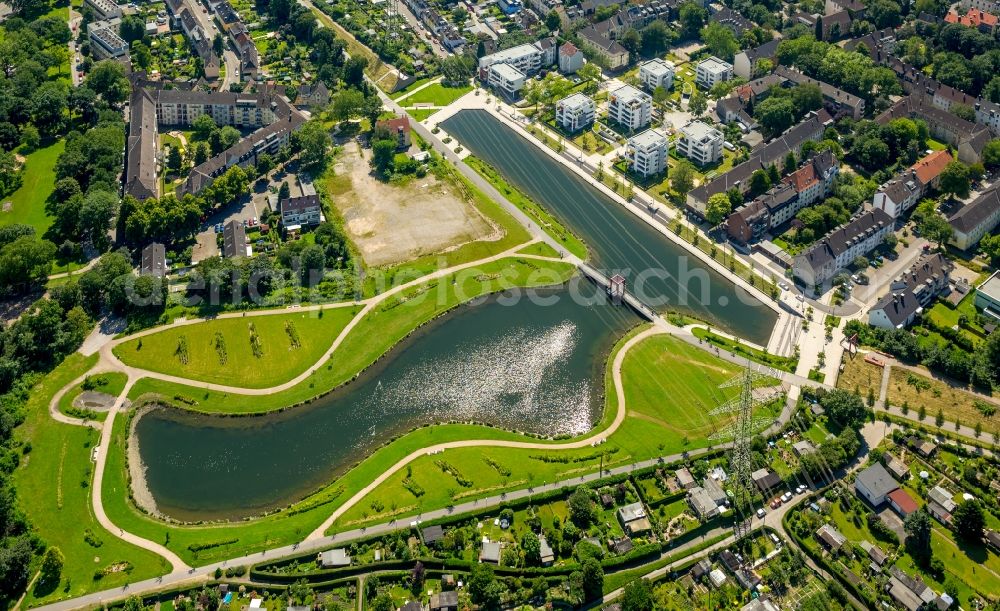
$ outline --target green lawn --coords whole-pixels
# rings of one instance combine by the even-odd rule
[[[634,346],[624,360],[622,375],[628,409],[626,419],[605,445],[574,450],[540,450],[482,447],[450,449],[441,455],[419,457],[411,463],[412,473],[409,477],[425,491],[417,498],[402,481],[408,477],[406,469],[396,473],[338,520],[331,532],[382,521],[500,492],[596,471],[603,460],[605,468],[708,446],[710,434],[731,420],[728,416],[709,416],[707,411],[736,394],[736,389],[719,390],[717,385],[739,372],[737,367],[670,336],[656,335]],[[618,410],[608,366],[606,378],[606,408],[602,419],[588,435],[608,427]],[[443,459],[454,465],[459,465],[463,476],[473,482],[473,487],[463,488],[445,478],[435,461]],[[511,476],[504,476],[489,464],[488,459],[510,468]],[[638,329],[620,341],[607,362],[612,363],[615,354]],[[760,409],[776,415],[776,411],[769,407]],[[497,438],[498,432],[490,432],[486,438]],[[403,438],[421,434],[426,428]],[[559,456],[561,461],[544,460]]]
[[[91,591],[107,589],[168,572],[170,567],[156,555],[125,543],[102,528],[94,516],[90,500],[93,465],[91,457],[93,447],[99,440],[99,433],[91,428],[61,424],[51,419],[46,408],[54,392],[96,364],[97,355],[87,358],[75,353],[42,381],[33,391],[26,410],[26,421],[17,430],[17,436],[30,445],[31,451],[21,459],[22,466],[15,472],[14,482],[18,492],[20,508],[28,515],[37,534],[46,544],[58,547],[65,556],[62,581],[56,588],[30,589],[24,607],[79,596]],[[116,570],[95,580],[95,573],[111,567],[129,570]]]
[[[127,365],[201,381],[253,388],[265,388],[285,382],[300,374],[322,357],[338,335],[359,310],[360,306],[327,308],[319,312],[314,311],[246,317],[222,318],[195,324],[175,327],[123,343],[114,349],[114,354]],[[253,351],[251,328],[255,329],[259,342],[259,355]]]
[[[565,227],[556,217],[508,182],[491,166],[477,157],[470,155],[464,161],[486,180],[512,203],[536,222],[543,230],[560,243],[570,252],[580,258],[586,260],[588,256],[587,248],[584,242]]]
[[[418,104],[429,104],[435,106],[446,106],[473,90],[472,86],[454,87],[448,87],[440,83],[434,83],[407,97],[400,101],[401,104],[407,106],[414,106]]]
[[[439,109],[415,108],[406,109],[407,113],[416,121],[421,122],[436,113]]]
[[[65,141],[60,140],[49,146],[38,150],[26,156],[25,166],[22,170],[22,186],[8,197],[2,200],[5,205],[8,201],[12,204],[10,212],[0,212],[0,226],[18,223],[34,226],[39,237],[52,225],[53,219],[46,214],[45,203],[54,188],[55,180],[54,167],[59,156],[65,148]]]
[[[536,242],[525,247],[519,250],[518,254],[534,255],[556,258],[560,255],[556,250],[547,243],[543,242]]]
[[[392,99],[396,100],[431,81],[434,77],[425,77],[415,81],[406,87],[395,92],[390,95]]]
[[[699,327],[692,330],[695,336],[718,346],[726,350],[743,356],[760,363],[793,373],[797,364],[797,358],[777,356],[729,339]]]

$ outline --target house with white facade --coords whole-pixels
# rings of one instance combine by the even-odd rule
[[[729,80],[733,77],[733,65],[714,56],[712,56],[699,62],[696,68],[696,84],[706,89],[710,89],[718,83]]]
[[[717,162],[722,156],[724,137],[721,131],[701,121],[692,121],[680,129],[675,145],[678,153],[686,157],[692,161],[702,166]]]
[[[575,93],[557,102],[555,119],[558,125],[568,132],[576,132],[593,124],[596,113],[596,104],[592,99],[581,93]]]
[[[286,198],[280,202],[280,208],[282,225],[286,230],[293,231],[298,229],[302,226],[310,226],[319,224],[323,219],[321,203],[318,195],[309,195],[300,197]]]
[[[995,185],[969,203],[963,205],[952,213],[948,219],[953,231],[950,243],[962,250],[968,250],[974,248],[984,236],[992,232],[1000,223],[1000,186]]]
[[[650,129],[627,140],[625,151],[625,156],[630,170],[644,177],[644,178],[662,173],[666,170],[669,146],[668,138],[658,130]]]
[[[866,255],[883,242],[892,231],[894,226],[893,219],[881,209],[872,209],[856,215],[846,223],[834,229],[808,249],[795,256],[793,263],[793,275],[807,286],[819,285],[834,277],[838,271],[844,268],[858,256]]]
[[[652,99],[650,95],[629,85],[625,85],[609,93],[608,116],[611,121],[632,131],[636,131],[648,125],[651,121],[652,105]]]
[[[565,74],[573,74],[583,67],[584,63],[584,56],[583,52],[570,42],[566,42],[558,48],[558,67],[559,71]]]
[[[639,70],[639,81],[646,90],[651,92],[660,86],[665,90],[671,90],[676,70],[675,66],[672,62],[658,58],[654,58],[641,64]]]
[[[897,219],[905,212],[914,206],[931,188],[936,188],[942,171],[953,158],[947,150],[941,150],[930,153],[908,169],[902,171],[886,183],[880,187],[873,197],[873,207],[883,210],[892,218]]]
[[[526,75],[511,64],[502,63],[494,64],[489,67],[488,85],[509,99],[515,99],[523,88],[526,80]]]
[[[923,257],[890,283],[889,290],[869,311],[869,325],[889,329],[902,329],[908,326],[932,303],[936,296],[949,287],[950,273],[955,266],[952,262],[939,253]]]

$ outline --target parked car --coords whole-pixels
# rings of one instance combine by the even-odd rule
[[[796,494],[800,494],[807,490],[807,486],[805,485],[799,485],[796,489]]]
[[[781,497],[782,502],[786,502],[791,499],[793,495],[792,494],[791,492],[785,492]]]
[[[776,497],[771,501],[770,506],[772,509],[776,509],[780,507],[782,503],[782,500],[778,497]]]
[[[763,508],[759,508],[756,513],[758,518],[761,519],[765,518],[766,513],[764,509]]]

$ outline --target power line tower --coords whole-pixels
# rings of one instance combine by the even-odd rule
[[[385,14],[387,35],[390,41],[396,41],[399,37],[399,30],[401,17],[399,13],[398,0],[386,0]]]
[[[721,384],[720,388],[740,387],[740,392],[736,397],[712,410],[711,415],[736,414],[736,419],[731,425],[715,433],[712,438],[733,437],[730,458],[730,488],[733,494],[732,505],[734,516],[733,528],[736,541],[740,542],[750,533],[753,514],[752,502],[754,490],[751,444],[754,433],[772,422],[769,418],[754,417],[753,411],[755,407],[767,403],[780,396],[781,391],[774,388],[754,390],[755,381],[769,378],[771,369],[753,365],[749,361],[741,374]],[[753,562],[748,548],[743,556],[745,565],[750,566]]]

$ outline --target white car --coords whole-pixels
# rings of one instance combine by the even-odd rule
[[[783,502],[786,502],[791,499],[793,495],[789,492],[785,492],[782,496],[781,498]]]
[[[756,514],[759,519],[763,519],[765,517],[766,513],[764,509],[763,508],[759,508],[756,513]]]
[[[799,485],[796,489],[796,494],[800,494],[806,491],[808,486],[804,485]]]

